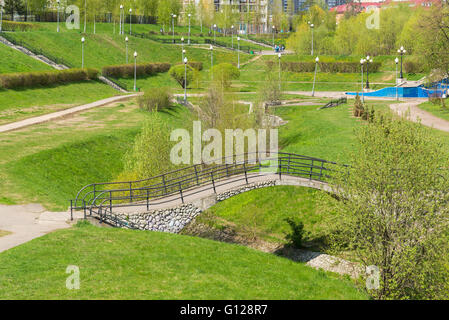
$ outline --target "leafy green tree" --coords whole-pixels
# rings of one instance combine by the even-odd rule
[[[340,201],[336,202],[336,214],[331,225],[335,226],[330,241],[340,250],[353,252],[364,267],[375,266],[380,270],[379,287],[369,291],[377,299],[431,299],[448,298],[449,288],[449,238],[449,193],[448,156],[442,148],[442,141],[438,140],[427,128],[403,118],[397,120],[391,116],[377,114],[373,120],[357,129],[355,149],[352,153],[349,167],[336,167],[331,184]]]
[[[211,72],[213,73],[214,81],[215,81],[223,88],[229,88],[232,80],[236,80],[240,77],[240,73],[239,69],[235,66],[229,63],[220,63],[220,64],[213,66]]]
[[[23,0],[4,0],[4,8],[5,12],[11,14],[11,20],[15,19],[14,18],[14,13],[20,14],[21,15],[26,13],[26,11],[25,4]]]
[[[187,73],[183,64],[181,65],[176,65],[172,67],[169,71],[169,75],[175,80],[183,87],[184,89],[186,84],[188,88],[193,81],[194,81],[194,77],[195,71],[191,66],[187,65]]]

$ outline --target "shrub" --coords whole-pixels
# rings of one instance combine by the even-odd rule
[[[135,68],[134,64],[126,64],[122,65],[118,65],[108,66],[103,67],[102,72],[103,75],[115,78],[125,78],[134,77],[134,68]],[[143,64],[136,64],[136,74],[138,77],[156,75],[154,74],[166,72],[170,69],[170,63],[147,63]]]
[[[417,60],[406,59],[408,60],[404,61],[403,66],[405,72],[408,73],[416,74],[417,73],[423,73],[427,72],[426,67],[423,63]]]
[[[363,115],[364,111],[363,103],[362,102],[359,95],[357,94],[355,99],[353,111],[353,115],[356,117],[360,117]]]
[[[31,23],[22,22],[6,21],[4,20],[2,24],[2,31],[29,31],[33,29],[37,28],[37,26]]]
[[[285,220],[289,225],[291,229],[291,233],[287,234],[286,238],[294,247],[299,248],[301,247],[305,232],[304,229],[304,225],[302,221],[297,220],[290,218],[286,218]]]
[[[222,63],[212,67],[211,73],[212,71],[214,81],[218,82],[221,86],[225,88],[229,88],[231,84],[231,81],[239,78],[240,76],[240,72],[237,67],[229,63]]]
[[[187,65],[187,74],[186,81],[185,80],[185,69],[184,65],[174,65],[169,71],[170,76],[174,79],[184,88],[186,82],[187,87],[188,87],[191,82],[193,81],[194,77],[194,70],[191,66]]]
[[[335,61],[333,62],[319,62],[318,64],[321,72],[330,73],[356,73],[360,72],[360,62],[340,61]],[[281,70],[299,73],[304,72],[314,72],[315,68],[315,62],[311,61],[299,62],[281,61]],[[370,72],[377,72],[381,66],[381,62],[372,62],[369,67]],[[272,68],[274,61],[267,61],[266,63],[268,68]]]
[[[146,91],[144,95],[138,98],[138,104],[140,108],[149,111],[157,110],[155,111],[161,110],[170,106],[171,104],[172,96],[168,88],[153,88],[149,91]]]
[[[11,89],[21,87],[43,86],[61,83],[77,82],[96,79],[98,75],[98,70],[94,69],[68,69],[66,70],[51,71],[31,72],[27,72],[4,74],[0,75],[0,86],[7,89]]]

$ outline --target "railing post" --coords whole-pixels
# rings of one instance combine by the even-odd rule
[[[167,194],[167,190],[165,180],[165,176],[163,173],[162,178],[162,180],[164,188],[164,195]]]
[[[197,169],[197,165],[195,163],[194,167],[195,173],[197,184],[198,185],[199,185],[199,181]]]
[[[290,170],[289,172],[290,168],[291,154],[289,154],[288,159],[287,170],[287,174],[290,174]]]
[[[86,219],[86,208],[85,201],[83,198],[83,203],[84,215],[84,219]]]
[[[109,192],[110,197],[109,201],[110,207],[110,211],[112,214],[112,191]]]
[[[244,168],[244,172],[245,176],[246,184],[248,184],[248,181],[247,172],[245,159],[243,163]]]
[[[181,182],[179,182],[179,189],[182,202],[183,203],[184,203],[183,192],[182,191]]]
[[[149,210],[149,189],[145,190],[147,191],[147,195],[146,199],[147,203],[147,210]]]
[[[321,165],[320,170],[319,180],[322,181],[322,171],[324,167],[324,163],[325,162],[321,161]]]
[[[310,169],[310,174],[309,179],[312,180],[312,176],[314,163],[314,162],[313,158],[312,161]]]
[[[70,205],[71,203],[70,208],[71,221],[73,221],[73,200],[70,200]]]
[[[282,169],[281,165],[282,157],[278,157],[278,168],[279,180],[281,180],[282,176],[281,169]]]
[[[213,172],[211,172],[211,178],[213,186],[214,193],[216,194],[216,189],[214,181]]]
[[[129,182],[130,197],[130,204],[132,201],[132,182]]]

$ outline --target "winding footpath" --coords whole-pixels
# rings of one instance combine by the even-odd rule
[[[449,121],[440,118],[435,116],[430,113],[419,108],[418,105],[423,102],[423,99],[418,99],[414,100],[409,100],[404,103],[396,103],[390,105],[390,109],[394,112],[399,115],[407,118],[411,121],[420,123],[423,125],[442,131],[449,132]]]

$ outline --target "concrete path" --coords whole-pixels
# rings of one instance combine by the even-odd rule
[[[419,122],[424,125],[442,131],[449,132],[449,121],[439,118],[426,111],[423,110],[418,107],[419,104],[427,100],[428,99],[416,99],[403,103],[391,104],[390,109],[398,115],[406,117],[410,120],[414,122]]]
[[[56,119],[62,117],[97,107],[120,101],[129,99],[137,96],[142,93],[137,93],[135,94],[120,96],[116,96],[97,101],[87,104],[79,106],[56,112],[52,113],[15,122],[0,126],[0,133],[19,129],[33,125],[42,123]]]
[[[4,230],[12,232],[11,234],[1,237],[0,238],[0,252],[4,251],[56,230],[70,227],[70,212],[48,212],[39,204],[29,204],[27,205],[0,205],[0,230]],[[76,213],[75,214],[74,218],[82,218],[82,214]]]

